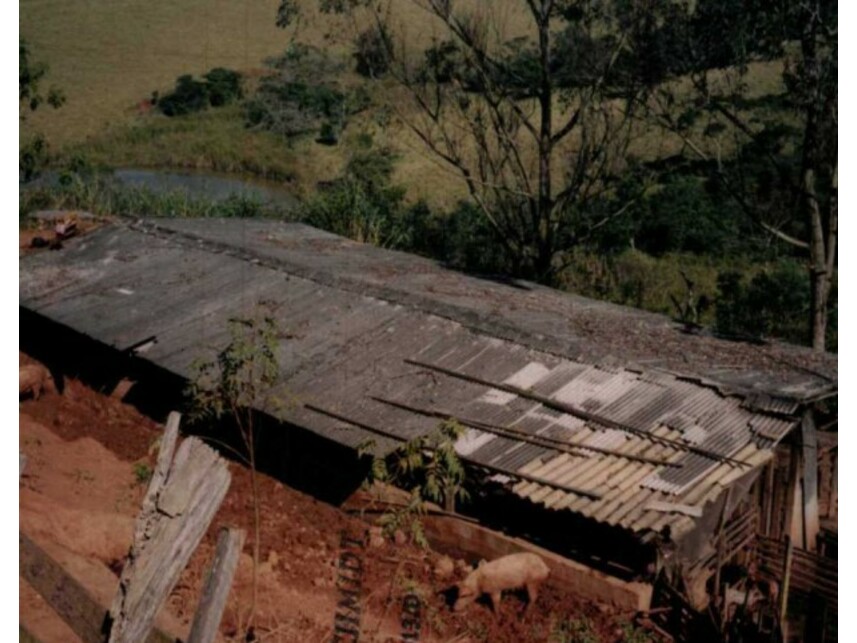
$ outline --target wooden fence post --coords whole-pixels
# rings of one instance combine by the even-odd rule
[[[238,564],[245,537],[245,531],[232,528],[223,528],[220,532],[213,562],[205,583],[188,639],[188,643],[210,643],[215,640],[232,584],[234,574]]]

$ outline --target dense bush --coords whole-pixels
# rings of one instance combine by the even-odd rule
[[[451,212],[433,212],[424,204],[417,204],[409,210],[406,216],[411,243],[410,250],[442,261],[454,268],[485,274],[516,276],[504,247],[482,212],[472,203],[463,201]]]
[[[261,81],[256,93],[245,104],[245,117],[248,126],[267,130],[287,138],[309,133],[318,133],[320,143],[335,144],[346,124],[348,117],[366,108],[371,100],[363,87],[348,91],[335,81],[327,81],[342,67],[331,62],[327,54],[313,47],[298,45],[291,48],[282,56],[266,61],[270,71]]]
[[[214,68],[207,73],[204,77],[208,87],[209,99],[211,106],[216,107],[222,106],[230,103],[243,97],[242,81],[241,73],[224,68]]]
[[[157,105],[161,112],[168,116],[178,116],[203,110],[210,106],[217,107],[225,105],[241,98],[243,94],[240,73],[224,68],[214,68],[204,75],[201,80],[194,79],[192,75],[183,75],[177,78],[174,90],[158,100]]]
[[[595,231],[589,242],[603,253],[620,253],[631,247],[657,257],[672,253],[692,253],[700,256],[723,257],[743,256],[769,260],[776,251],[762,228],[754,224],[734,200],[723,194],[717,183],[703,176],[703,170],[692,167],[684,170],[670,167],[653,167],[643,171],[655,177],[647,189],[643,189],[642,179],[630,171],[615,187],[610,196],[591,203],[589,217],[596,221],[630,202],[630,206],[623,215],[610,220]]]
[[[408,249],[411,237],[404,214],[404,188],[389,184],[394,158],[390,150],[367,147],[354,153],[347,164],[344,173],[323,190],[302,205],[298,215],[301,220],[309,224],[358,241],[385,247]]]
[[[805,268],[794,261],[783,260],[747,280],[740,272],[728,271],[718,276],[718,287],[720,294],[717,305],[716,330],[725,334],[762,338],[772,336],[798,343],[807,343],[809,330],[808,325],[810,306],[810,290]]]

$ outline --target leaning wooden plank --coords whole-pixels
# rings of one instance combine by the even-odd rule
[[[233,528],[225,528],[220,531],[213,563],[205,583],[199,605],[197,609],[187,643],[209,643],[215,640],[240,556],[245,537],[245,531]]]
[[[138,562],[153,533],[155,524],[159,519],[157,503],[173,464],[173,458],[178,437],[181,415],[173,411],[168,418],[165,429],[160,441],[157,463],[150,479],[146,494],[142,502],[141,509],[135,524],[135,529],[129,553],[120,578],[120,585],[110,609],[111,618],[115,619],[124,609],[125,591],[137,569]]]
[[[48,604],[69,626],[84,643],[103,643],[105,636],[103,629],[108,619],[108,609],[98,602],[88,590],[32,540],[23,533],[19,533],[19,544],[20,574],[42,597]],[[176,639],[158,630],[153,630],[145,640],[149,643],[168,643]]]
[[[225,461],[212,449],[196,438],[188,438],[180,446],[171,465],[165,465],[169,443],[161,454],[156,471],[161,483],[153,479],[135,530],[135,542],[123,573],[118,594],[111,611],[113,621],[109,642],[130,642],[142,640],[151,627],[156,614],[177,582],[182,571],[207,530],[229,487],[230,475]],[[165,434],[164,441],[171,437]]]

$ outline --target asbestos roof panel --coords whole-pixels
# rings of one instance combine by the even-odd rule
[[[553,330],[593,315],[608,325],[597,336],[620,331],[608,321],[616,315],[633,319],[638,342],[654,333],[668,350],[674,341],[692,345],[700,339],[676,334],[669,342],[647,314],[626,313],[582,298],[564,299],[535,286],[520,289],[440,270],[433,262],[367,247],[301,226],[257,222],[178,222],[110,225],[71,242],[59,253],[39,253],[22,258],[19,282],[20,304],[120,350],[154,335],[157,343],[141,357],[187,378],[196,359],[211,356],[228,343],[227,320],[251,313],[258,299],[270,302],[283,335],[278,351],[281,378],[274,392],[300,403],[271,413],[353,448],[370,438],[382,454],[408,440],[429,433],[440,423],[438,417],[387,405],[376,398],[555,439],[577,448],[595,447],[616,453],[589,450],[570,455],[519,439],[471,430],[456,444],[461,454],[479,464],[532,475],[536,481],[508,480],[508,488],[525,498],[636,532],[654,524],[640,504],[655,499],[691,504],[709,496],[721,480],[732,481],[747,468],[719,462],[718,457],[745,454],[754,467],[798,421],[785,415],[788,404],[773,396],[748,403],[743,393],[637,364],[607,363],[580,348],[587,343]],[[531,399],[405,362],[416,360],[494,382],[504,382],[577,408],[568,414]],[[667,459],[681,467],[646,464],[627,456]],[[601,495],[595,499],[550,485],[569,485]],[[671,526],[687,524],[685,515],[658,518]],[[342,421],[306,407],[307,403],[344,416]],[[691,444],[712,452],[712,458],[690,452]]]

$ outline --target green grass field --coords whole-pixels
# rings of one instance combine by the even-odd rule
[[[273,25],[278,0],[261,0],[238,2],[231,0],[183,0],[179,2],[140,3],[129,0],[92,0],[84,2],[69,2],[62,0],[22,0],[20,4],[20,34],[31,43],[35,59],[45,61],[50,67],[48,82],[62,88],[68,97],[67,104],[59,111],[39,110],[28,125],[44,131],[51,141],[60,144],[79,141],[135,119],[137,105],[155,90],[171,87],[176,77],[184,73],[201,73],[215,66],[250,69],[259,67],[262,59],[284,48],[286,36]]]

